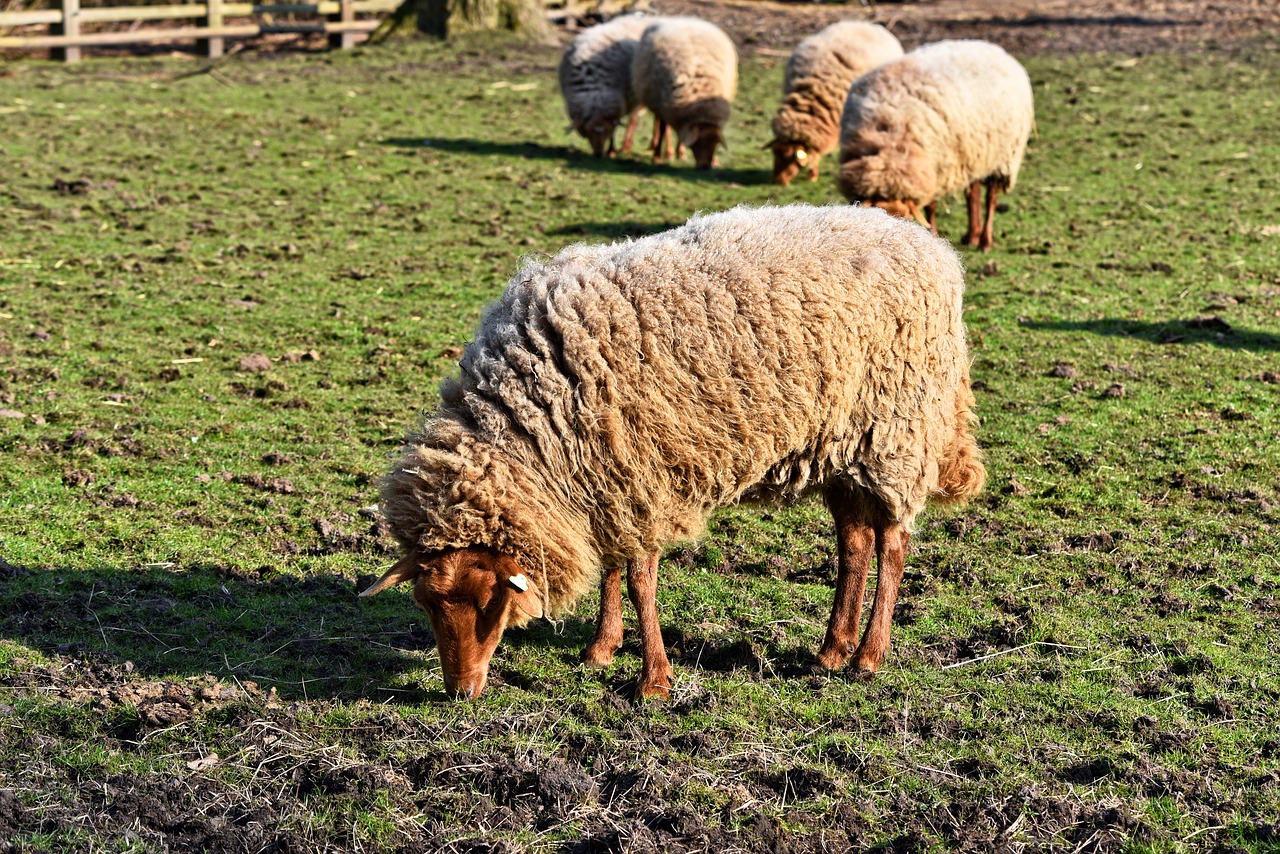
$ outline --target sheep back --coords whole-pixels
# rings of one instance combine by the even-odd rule
[[[638,105],[631,83],[631,66],[640,37],[644,31],[657,18],[641,14],[628,14],[586,29],[567,44],[562,54],[558,70],[559,85],[570,121],[575,129],[580,129],[593,120],[602,118],[617,121],[633,112]]]
[[[640,40],[632,67],[633,89],[640,103],[651,110],[658,118],[675,129],[681,140],[687,143],[688,132],[694,125],[713,125],[721,128],[728,120],[737,85],[737,52],[728,36],[715,24],[697,18],[674,17],[661,19],[647,27]]]
[[[839,190],[849,199],[911,199],[923,205],[979,181],[989,180],[1007,189],[1014,188],[1034,118],[1033,93],[1027,73],[1015,59],[995,44],[974,40],[955,40],[926,45],[857,79],[848,93],[841,122]]]
[[[956,251],[924,229],[874,209],[793,205],[696,216],[681,228],[628,243],[570,246],[545,263],[527,263],[487,312],[460,362],[460,375],[443,383],[441,408],[407,439],[402,458],[382,484],[382,512],[402,544],[429,552],[479,544],[513,555],[546,588],[552,613],[568,606],[597,579],[600,565],[627,560],[700,535],[712,510],[743,500],[791,501],[836,479],[861,487],[881,502],[888,518],[909,525],[928,499],[962,499],[981,482],[981,465],[968,427],[972,405],[962,313],[963,273]]]
[[[882,26],[856,21],[839,21],[801,41],[789,58],[784,77],[782,103],[771,124],[775,139],[804,145],[814,156],[820,156],[837,148],[840,134],[840,121],[846,97],[854,80],[876,67],[904,55],[899,40]]]

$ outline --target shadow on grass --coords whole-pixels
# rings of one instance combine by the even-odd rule
[[[683,225],[685,221],[672,221],[651,223],[632,220],[575,223],[546,231],[548,235],[565,236],[595,236],[613,239],[638,238],[666,231]]]
[[[1280,336],[1252,330],[1236,328],[1215,317],[1151,323],[1112,318],[1087,321],[1029,321],[1022,324],[1027,329],[1055,332],[1090,332],[1098,335],[1130,337],[1158,344],[1208,344],[1219,347],[1257,352],[1270,352],[1280,350]]]
[[[32,570],[0,563],[0,637],[51,655],[96,659],[111,669],[121,668],[151,679],[210,676],[225,681],[256,681],[264,690],[273,686],[281,698],[302,700],[367,698],[375,701],[416,702],[444,699],[434,640],[425,616],[414,607],[407,593],[359,601],[355,584],[345,576],[326,574],[253,578],[215,566],[131,569],[62,567]],[[503,642],[563,648],[574,655],[592,628],[575,626],[558,633],[545,624],[509,634]],[[396,685],[402,673],[425,666],[432,672],[421,686]]]
[[[667,175],[692,181],[718,183],[732,182],[742,185],[762,185],[772,183],[772,175],[769,169],[736,169],[714,168],[704,171],[694,169],[691,160],[657,164],[630,156],[611,158],[595,158],[587,150],[566,146],[550,146],[532,142],[501,142],[469,138],[413,137],[409,138],[386,138],[379,141],[383,146],[418,149],[431,149],[449,152],[560,161],[571,167],[600,173],[631,174],[648,176]]]

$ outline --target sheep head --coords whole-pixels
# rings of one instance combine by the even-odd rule
[[[543,615],[542,594],[511,556],[484,548],[470,547],[425,555],[413,549],[359,596],[369,597],[399,582],[414,581],[413,596],[416,604],[428,615],[439,648],[446,691],[450,696],[474,699],[482,693],[486,684],[489,663],[507,625],[518,626]]]
[[[595,158],[604,158],[607,149],[612,154],[615,129],[620,122],[614,117],[598,116],[581,122],[575,129],[590,143]]]
[[[859,200],[884,209],[897,216],[923,221],[921,210],[935,199],[937,194],[936,174],[932,161],[915,141],[882,129],[866,131],[842,144],[837,185],[846,198]]]
[[[774,183],[784,186],[788,185],[803,168],[811,169],[811,178],[816,179],[817,174],[816,167],[817,155],[807,149],[803,143],[775,138],[763,147],[772,149],[774,157],[773,178]]]
[[[715,151],[718,146],[725,144],[723,133],[719,126],[711,124],[700,124],[692,126],[683,136],[682,140],[692,151],[697,169],[702,170],[710,169],[715,163]]]

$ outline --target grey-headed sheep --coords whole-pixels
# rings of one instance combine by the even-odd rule
[[[608,154],[615,153],[614,137],[615,129],[624,117],[630,118],[621,151],[629,151],[640,104],[632,88],[632,62],[642,34],[658,18],[641,14],[628,14],[589,28],[575,37],[564,49],[558,69],[559,83],[572,128],[588,140],[596,157]]]
[[[840,21],[801,41],[789,58],[784,78],[782,103],[772,122],[773,138],[767,146],[774,154],[773,180],[786,187],[801,169],[808,167],[810,180],[817,180],[821,156],[836,149],[840,136],[840,119],[848,91],[854,80],[877,66],[902,56],[903,50],[898,40],[882,26],[856,21]]]
[[[1034,118],[1032,86],[1025,70],[1013,57],[994,44],[973,40],[937,42],[920,48],[859,78],[850,89],[843,112],[837,184],[847,198],[875,204],[935,226],[936,199],[967,187],[969,224],[966,243],[988,250],[993,244],[992,231],[997,192],[1014,188]],[[985,224],[980,220],[980,183],[988,186]]]
[[[693,151],[697,168],[708,169],[713,165],[716,146],[724,144],[723,128],[729,117],[737,85],[737,53],[731,40],[717,25],[697,18],[675,17],[661,19],[648,27],[643,34],[632,66],[633,88],[639,101],[654,114],[656,122],[653,149],[655,161],[661,159],[660,149],[669,129],[674,130],[680,145]]]
[[[853,654],[857,671],[875,673],[885,652],[911,525],[928,501],[963,501],[979,490],[986,476],[970,428],[972,403],[962,314],[963,272],[955,251],[928,231],[874,209],[796,205],[700,215],[674,230],[623,244],[570,246],[545,263],[527,263],[487,312],[460,362],[460,375],[441,384],[441,407],[407,438],[402,457],[381,484],[382,512],[407,554],[362,596],[401,581],[415,581],[414,598],[432,621],[448,691],[474,698],[484,689],[490,659],[505,627],[567,609],[595,582],[601,582],[600,624],[583,660],[607,664],[622,640],[620,567],[627,564],[629,593],[637,612],[643,652],[640,694],[666,696],[672,675],[659,632],[655,595],[657,560],[664,546],[700,536],[712,510],[746,500],[789,501],[820,491],[835,518],[839,557],[835,601],[819,662],[836,669]],[[874,553],[880,576],[865,634],[855,651],[866,579]]]

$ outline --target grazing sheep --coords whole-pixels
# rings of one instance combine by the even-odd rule
[[[846,198],[880,206],[897,214],[915,218],[935,228],[936,199],[968,186],[969,230],[965,242],[986,251],[993,245],[992,231],[997,192],[1014,187],[1034,118],[1032,87],[1026,72],[1018,62],[997,45],[975,40],[937,42],[920,48],[859,78],[850,89],[843,112],[837,184]],[[987,185],[986,223],[980,222],[980,182]]]
[[[836,669],[853,654],[857,671],[874,674],[885,652],[912,522],[928,501],[963,501],[980,489],[986,475],[970,430],[972,404],[962,313],[963,272],[955,250],[923,229],[872,209],[797,205],[698,215],[678,229],[623,244],[570,246],[545,263],[527,263],[487,312],[460,362],[460,376],[443,382],[441,407],[407,438],[402,457],[381,484],[382,512],[407,554],[361,596],[414,580],[414,599],[429,616],[439,647],[447,691],[477,697],[486,684],[488,664],[505,627],[567,609],[598,579],[601,584],[600,623],[583,660],[606,665],[622,642],[620,569],[625,563],[644,654],[639,695],[667,696],[672,675],[659,630],[655,596],[658,555],[666,545],[699,537],[712,510],[746,500],[789,502],[820,491],[835,518],[839,555],[835,602],[818,661]],[[861,644],[855,648],[866,581],[873,553],[880,563],[876,595]]]
[[[709,169],[713,165],[716,146],[724,144],[723,127],[729,117],[737,85],[737,53],[730,38],[716,25],[698,18],[677,17],[660,19],[644,30],[632,67],[632,85],[639,102],[653,113],[656,121],[653,149],[655,163],[662,158],[660,148],[670,129],[674,129],[680,145],[692,149],[698,169]]]
[[[821,156],[836,149],[839,141],[841,113],[850,87],[854,80],[877,66],[902,56],[903,50],[898,40],[882,26],[856,21],[840,21],[801,41],[789,58],[784,78],[782,103],[772,122],[773,138],[765,147],[774,150],[773,182],[786,186],[802,168],[809,168],[809,180],[817,180]]]
[[[558,69],[560,87],[572,128],[588,140],[596,157],[603,157],[606,153],[615,154],[614,133],[624,116],[630,118],[622,147],[623,153],[630,149],[637,119],[639,103],[633,92],[631,80],[632,62],[643,31],[658,19],[642,14],[631,14],[621,16],[583,31],[565,47]]]

